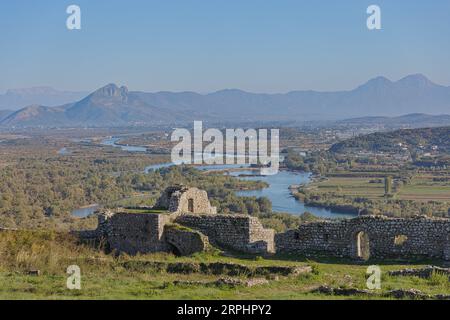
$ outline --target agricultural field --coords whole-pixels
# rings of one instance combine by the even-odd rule
[[[450,209],[450,190],[449,173],[445,171],[430,171],[420,172],[393,171],[385,172],[383,177],[382,172],[363,171],[353,172],[349,171],[334,173],[318,178],[312,183],[301,187],[296,191],[292,191],[295,197],[304,201],[309,205],[334,209],[346,212],[404,217],[419,215],[424,215],[442,217],[447,217]],[[385,178],[390,181],[387,190]]]
[[[360,177],[356,176],[334,176],[328,177],[322,181],[314,183],[309,186],[310,189],[320,193],[334,193],[345,196],[364,197],[370,199],[381,199],[385,197],[385,182],[383,178],[375,177]],[[393,192],[395,199],[404,200],[431,201],[450,201],[450,175],[445,177],[440,174],[427,173],[423,174],[419,173],[412,178],[408,184],[394,185]]]
[[[311,189],[315,190],[320,193],[337,193],[341,195],[352,196],[359,197],[357,196],[362,196],[373,199],[379,199],[384,197],[384,180],[382,179],[355,177],[330,177],[325,180],[311,185]]]
[[[406,200],[429,201],[450,201],[450,175],[445,176],[434,174],[419,174],[413,178],[410,184],[404,186],[399,190],[398,194],[398,198]]]

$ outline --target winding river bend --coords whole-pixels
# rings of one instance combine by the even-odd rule
[[[354,217],[355,215],[351,213],[344,213],[322,208],[308,206],[294,198],[291,194],[289,188],[292,185],[308,184],[311,180],[311,174],[287,171],[281,171],[277,174],[272,176],[254,176],[255,172],[248,169],[248,165],[212,165],[208,166],[198,166],[197,169],[204,171],[210,171],[232,169],[243,169],[238,171],[230,171],[226,173],[246,180],[259,180],[267,182],[270,187],[260,190],[238,191],[237,196],[244,196],[267,197],[272,203],[273,210],[277,212],[283,212],[295,215],[299,215],[307,211],[319,217],[334,218],[345,218]],[[143,147],[118,145],[117,143],[121,138],[114,137],[102,140],[101,144],[120,148],[125,151],[134,152],[144,152],[147,150]],[[148,166],[145,170],[147,173],[151,171],[169,167],[173,165],[172,163],[164,163]],[[94,208],[83,208],[83,216],[88,210]]]

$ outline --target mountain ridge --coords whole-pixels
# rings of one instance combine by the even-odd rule
[[[4,94],[0,94],[0,110],[12,110],[14,111],[27,106],[37,104],[49,106],[57,106],[72,102],[81,99],[88,94],[85,92],[57,90],[49,86],[39,86],[36,87],[12,89],[8,89]]]
[[[335,123],[345,125],[376,125],[392,127],[398,127],[407,126],[411,128],[442,126],[450,125],[450,114],[431,115],[423,113],[412,113],[394,117],[378,116],[366,117],[352,118],[348,119],[340,120]]]
[[[251,119],[255,121],[289,121],[332,120],[379,116],[392,117],[415,113],[443,114],[450,113],[450,87],[435,84],[422,74],[412,74],[394,82],[381,76],[372,79],[350,91],[293,91],[286,93],[252,93],[237,89],[227,89],[205,94],[187,91],[183,92],[162,91],[158,92],[129,91],[127,87],[110,83],[77,101],[50,108],[39,104],[41,108],[26,107],[17,111],[0,121],[1,126],[17,125],[22,126],[52,126],[51,119],[62,125],[75,126],[96,126],[100,124],[111,126],[146,124],[172,124],[195,120],[214,121],[247,121]]]

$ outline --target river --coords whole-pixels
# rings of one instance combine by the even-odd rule
[[[79,218],[84,218],[89,216],[99,209],[100,209],[100,205],[98,205],[94,204],[94,205],[87,206],[76,209],[72,211],[72,215]]]
[[[319,217],[334,218],[351,218],[356,216],[353,214],[346,214],[323,208],[310,206],[306,205],[292,196],[289,187],[292,185],[306,184],[310,182],[311,173],[303,173],[281,170],[278,174],[271,176],[262,176],[240,177],[240,179],[249,180],[258,180],[267,182],[270,187],[260,190],[238,191],[236,195],[243,196],[268,197],[271,200],[273,211],[289,213],[295,215],[301,214],[307,211]],[[252,171],[231,172],[232,175],[248,174],[251,175]]]
[[[226,173],[237,177],[244,180],[260,180],[268,183],[269,187],[261,190],[237,191],[237,196],[244,196],[267,197],[272,203],[273,210],[277,212],[283,212],[295,215],[299,215],[307,211],[319,217],[332,218],[350,218],[356,216],[351,213],[343,213],[323,208],[308,206],[294,198],[288,188],[292,185],[308,184],[311,179],[311,174],[281,170],[278,174],[270,176],[248,176],[238,177],[241,175],[252,175],[260,171],[253,171],[248,169],[248,165],[226,165],[220,165],[198,166],[197,169],[203,171],[207,171],[233,169],[243,169],[238,171],[231,171]],[[131,152],[145,152],[145,148],[141,147],[117,145],[119,138],[113,137],[102,141],[102,144],[115,147],[119,147],[123,150]],[[169,167],[173,165],[172,162],[148,166],[145,170],[146,174],[151,171]]]
[[[124,145],[118,144],[118,143],[120,139],[119,137],[112,137],[104,139],[101,142],[102,145],[116,147],[120,148],[124,151],[135,152],[146,152],[147,150],[147,148],[139,146],[134,146]]]
[[[198,166],[195,168],[202,171],[210,171],[232,169],[243,169],[238,171],[232,171],[225,173],[243,180],[263,181],[267,183],[270,187],[260,190],[254,190],[236,191],[237,196],[244,196],[267,197],[272,203],[273,211],[288,213],[295,215],[300,215],[307,211],[319,217],[330,218],[350,218],[355,217],[355,214],[338,212],[333,210],[318,207],[308,206],[294,198],[291,194],[289,187],[293,185],[308,184],[311,180],[311,173],[294,172],[285,170],[281,170],[278,174],[269,176],[262,176],[256,175],[259,171],[248,170],[249,165],[236,165],[238,164],[228,165],[220,165]],[[172,166],[170,163],[158,165],[153,165],[146,168],[146,172]],[[248,175],[242,177],[239,175]]]

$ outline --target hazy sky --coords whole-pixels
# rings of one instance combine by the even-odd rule
[[[163,90],[207,92],[225,88],[237,88],[257,92],[283,92],[299,89],[332,90],[350,89],[375,76],[382,75],[395,80],[412,73],[423,73],[436,82],[450,86],[450,1],[364,0],[162,0],[145,1],[141,0],[16,0],[0,2],[0,91],[10,88],[49,85],[60,89],[91,90],[112,82],[126,85],[133,90],[159,91]],[[69,31],[66,27],[66,7],[71,4],[80,5],[82,13],[82,30]],[[382,31],[369,31],[366,26],[367,8],[371,4],[380,5],[382,15]]]

